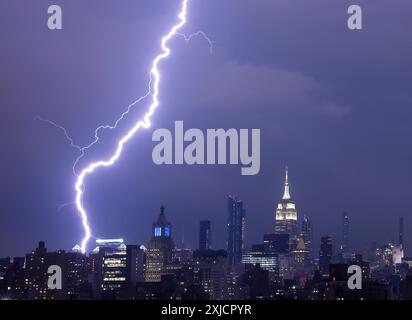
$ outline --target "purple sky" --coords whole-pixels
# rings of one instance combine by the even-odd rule
[[[215,43],[212,56],[206,42],[198,37],[189,44],[178,38],[171,42],[172,56],[162,64],[161,105],[153,120],[154,128],[172,128],[175,120],[183,120],[187,128],[261,128],[261,174],[251,177],[241,176],[239,166],[155,166],[152,162],[152,131],[141,132],[128,146],[121,160],[111,170],[101,170],[87,182],[85,201],[96,237],[124,237],[128,243],[148,243],[152,221],[157,218],[160,205],[165,204],[167,218],[172,222],[175,243],[181,242],[183,233],[187,244],[197,247],[198,220],[212,220],[213,247],[224,247],[226,232],[226,194],[235,194],[244,200],[247,211],[246,243],[251,244],[261,241],[262,234],[274,229],[274,208],[282,193],[284,166],[289,165],[292,197],[297,201],[299,218],[306,214],[313,219],[316,240],[326,233],[331,233],[339,243],[341,211],[348,211],[351,219],[351,245],[360,250],[372,241],[383,242],[397,239],[397,224],[400,216],[405,217],[405,238],[407,249],[412,248],[412,196],[412,149],[409,144],[412,134],[412,77],[411,2],[404,0],[349,1],[343,0],[190,0],[189,19],[185,32],[205,31]],[[83,231],[74,206],[58,209],[58,204],[72,201],[74,197],[71,167],[77,155],[67,144],[60,132],[45,124],[32,120],[37,115],[51,119],[65,126],[78,144],[88,144],[96,126],[113,121],[133,100],[145,93],[151,60],[159,49],[159,39],[175,21],[180,4],[179,0],[92,0],[52,1],[2,0],[0,4],[0,169],[0,256],[20,255],[32,249],[38,240],[45,240],[49,249],[70,248],[80,241]],[[117,131],[104,133],[104,142],[92,151],[81,165],[99,156],[107,156],[113,150],[114,142],[148,106],[143,101]],[[355,2],[363,7],[364,15],[364,30],[355,32],[346,28],[347,7]],[[47,6],[60,3],[63,10],[63,31],[47,30]]]

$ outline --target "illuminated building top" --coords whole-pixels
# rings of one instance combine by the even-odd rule
[[[163,205],[161,208],[161,212],[157,221],[153,223],[152,232],[152,236],[157,237],[163,237],[167,238],[171,237],[171,223],[166,220],[165,213],[164,214],[165,209]]]
[[[286,170],[284,192],[283,196],[280,202],[278,203],[276,211],[276,220],[297,220],[297,213],[296,209],[295,202],[291,199],[290,190],[288,179],[288,168],[286,168]]]
[[[120,251],[125,252],[126,250],[126,246],[123,239],[97,239],[96,242],[97,246],[92,250],[92,253],[99,253],[100,249],[100,248],[104,247],[105,248],[110,248],[116,251]]]

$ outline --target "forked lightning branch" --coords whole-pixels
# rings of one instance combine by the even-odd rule
[[[166,35],[161,39],[161,53],[155,57],[152,63],[152,67],[150,71],[149,94],[151,98],[151,103],[146,114],[142,120],[138,120],[132,128],[119,140],[114,154],[108,159],[98,161],[90,164],[80,172],[75,184],[76,196],[75,202],[82,219],[85,235],[81,243],[81,249],[84,254],[86,252],[87,244],[91,237],[91,231],[88,219],[88,215],[86,210],[83,205],[84,186],[86,178],[97,169],[104,167],[110,167],[119,159],[127,142],[142,128],[150,128],[151,124],[151,118],[160,103],[158,99],[159,93],[159,85],[161,78],[159,68],[159,63],[170,55],[171,51],[168,45],[169,42],[178,32],[186,24],[188,4],[189,0],[183,0],[181,9],[178,15],[178,23],[174,25]]]

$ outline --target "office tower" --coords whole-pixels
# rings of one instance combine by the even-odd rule
[[[160,214],[157,220],[152,224],[152,236],[147,248],[146,259],[145,282],[160,282],[162,274],[166,273],[166,269],[167,265],[171,264],[173,255],[174,243],[172,239],[171,224],[166,220],[165,213],[165,209],[162,205]]]
[[[296,246],[298,237],[297,214],[295,203],[291,198],[289,185],[288,178],[288,168],[286,168],[286,173],[284,191],[283,197],[277,206],[276,213],[275,234],[289,234],[290,238],[289,240],[290,250],[293,250]]]
[[[103,298],[112,298],[114,294],[114,290],[118,289],[125,283],[125,279],[118,279],[120,278],[125,278],[125,273],[124,269],[126,264],[126,257],[125,256],[126,246],[123,239],[96,239],[96,246],[89,255],[90,271],[90,280],[92,283],[94,297],[98,299]],[[119,275],[116,280],[115,274]],[[120,270],[115,270],[118,266]]]
[[[329,276],[329,268],[331,261],[333,252],[332,251],[332,237],[328,235],[321,237],[321,241],[319,255],[319,268],[322,276],[327,277]]]
[[[228,253],[228,258],[229,266],[240,263],[243,249],[244,247],[244,238],[245,216],[245,210],[243,207],[243,201],[229,195],[228,200],[228,208],[229,214],[227,227],[228,237],[227,245]]]
[[[403,246],[403,231],[404,227],[403,229],[404,224],[403,217],[401,217],[399,221],[399,246]]]
[[[313,270],[311,262],[311,258],[309,250],[306,248],[305,243],[303,237],[298,240],[298,243],[296,247],[292,252],[292,264],[293,274],[300,277],[305,276],[306,278],[313,273]]]
[[[252,266],[260,265],[260,268],[268,271],[271,278],[275,278],[279,276],[279,259],[277,254],[273,252],[269,252],[265,250],[265,244],[260,244],[258,245],[253,245],[250,251],[242,255],[242,263],[248,265],[254,265]]]
[[[285,254],[289,253],[289,234],[265,234],[263,240],[263,241],[265,252],[269,252],[279,254]]]
[[[88,281],[88,277],[91,271],[89,258],[81,252],[81,248],[77,244],[71,251],[66,254],[66,282],[67,294],[69,299],[80,299],[84,298],[87,299],[92,297],[92,289],[91,285]]]
[[[313,254],[313,230],[312,221],[307,217],[309,216],[304,215],[304,219],[303,217],[301,232],[304,243],[306,248],[309,252],[310,257],[312,258]]]
[[[292,267],[290,251],[290,235],[285,233],[286,234],[265,234],[264,236],[263,243],[264,249],[266,253],[276,254],[278,262],[277,272],[280,278],[285,279],[290,279],[292,276],[291,269]]]
[[[199,230],[199,250],[207,250],[211,249],[211,222],[208,220],[202,220],[200,221]]]
[[[228,295],[227,274],[227,252],[223,250],[204,250],[206,251],[196,250],[193,255],[193,264],[192,264],[194,276],[194,282],[202,287],[212,300],[220,300],[227,299]]]
[[[146,248],[144,246],[132,245],[127,245],[126,250],[126,280],[128,284],[134,286],[138,282],[144,282],[145,258],[145,252]]]
[[[102,255],[102,288],[104,296],[110,296],[114,290],[119,290],[126,282],[126,245],[122,242],[115,248],[111,242],[110,246],[103,246],[99,247],[99,251]],[[109,241],[105,244],[109,245]]]
[[[348,213],[344,212],[342,214],[342,238],[341,251],[342,253],[346,253],[349,249],[349,217]]]
[[[109,298],[113,297],[119,292],[135,285],[136,282],[143,281],[144,277],[144,249],[136,245],[126,245],[122,239],[116,239],[112,240],[98,240],[97,242],[99,245],[97,250],[95,249],[90,259],[94,260],[93,256],[99,255],[101,265],[97,268],[100,272],[102,293],[104,298]]]
[[[93,294],[94,298],[98,299],[101,298],[102,288],[102,274],[103,258],[102,256],[103,252],[100,252],[100,247],[98,246],[92,250],[89,255],[90,271],[90,279],[89,279],[92,284]]]

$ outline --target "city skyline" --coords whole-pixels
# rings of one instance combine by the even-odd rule
[[[128,244],[122,239],[97,239],[93,250],[86,254],[82,253],[81,247],[77,245],[70,250],[49,251],[44,241],[39,241],[37,247],[23,257],[0,257],[0,294],[7,299],[62,300],[153,300],[227,300],[270,299],[337,300],[358,299],[377,300],[410,299],[412,292],[412,278],[409,271],[412,265],[412,258],[407,257],[403,248],[403,217],[399,221],[399,235],[398,244],[374,245],[368,252],[360,253],[349,249],[349,220],[347,212],[342,213],[342,238],[338,250],[333,244],[333,238],[329,235],[322,235],[318,258],[314,258],[312,238],[313,225],[307,216],[303,216],[301,232],[297,232],[295,223],[297,218],[294,204],[289,189],[287,168],[284,191],[276,212],[276,228],[269,234],[263,234],[263,242],[244,249],[243,234],[246,216],[243,201],[232,195],[228,196],[227,248],[211,250],[209,242],[212,229],[209,220],[199,220],[199,245],[197,249],[178,248],[173,241],[173,223],[167,220],[165,206],[161,206],[158,218],[152,223],[150,240],[147,245]],[[360,268],[362,285],[360,292],[347,287],[349,265]],[[51,267],[60,269],[59,289],[55,290],[51,286],[48,274]]]
[[[314,246],[315,250],[311,253],[316,255],[316,248],[321,245],[321,237],[325,235],[332,235],[333,241],[333,247],[335,252],[339,251],[343,252],[348,248],[347,252],[351,252],[349,245],[353,245],[352,251],[363,252],[371,245],[375,243],[380,244],[390,243],[397,244],[400,240],[404,245],[403,217],[399,217],[398,222],[398,228],[393,237],[389,241],[381,239],[373,239],[370,243],[356,244],[349,244],[349,215],[345,210],[341,214],[341,219],[340,230],[337,230],[336,234],[328,231],[321,234],[316,233],[312,233],[313,223],[310,216],[306,214],[301,215],[297,214],[295,216],[294,234],[297,239],[304,234],[305,230],[309,226],[304,226],[305,221],[309,221],[311,235],[313,243],[309,246]],[[184,231],[184,227],[180,226],[181,233],[176,236],[176,246],[189,248],[193,250],[198,248],[199,238],[200,236],[197,231],[192,230],[196,237],[193,241],[188,242]],[[284,181],[282,194],[281,201],[292,201],[289,180],[288,176],[289,172],[288,166],[286,166],[286,177]],[[245,219],[242,224],[244,230],[242,231],[244,239],[243,243],[244,249],[250,249],[253,244],[257,243],[261,239],[248,239],[243,232],[248,229],[247,225],[249,221],[243,213]],[[223,242],[219,243],[212,242],[212,238],[208,240],[210,242],[210,246],[216,249],[227,249],[227,236],[225,236]],[[246,212],[247,203],[235,196],[227,195],[230,200],[233,197],[235,204],[238,200],[241,205],[242,210]],[[276,226],[280,226],[276,222],[276,206],[274,206],[273,217],[273,228],[266,233],[276,232]],[[128,239],[120,234],[110,234],[102,238],[117,238]],[[63,249],[53,246],[53,239],[47,243],[52,243],[52,248],[56,250]],[[149,242],[144,240],[132,243],[145,244]],[[75,243],[71,246],[65,248],[65,250],[80,245]],[[4,255],[0,256],[18,256],[18,254],[12,254]],[[200,222],[204,221],[212,223],[211,219],[205,220],[200,220]],[[289,229],[285,229],[284,233],[289,233]],[[222,228],[222,226],[217,226],[217,229]],[[88,248],[89,253],[93,248]],[[337,214],[337,219],[340,217]],[[224,231],[225,235],[228,232]]]
[[[174,231],[176,244],[184,237],[188,246],[196,247],[198,220],[211,220],[213,229],[212,247],[225,248],[227,216],[226,194],[234,194],[244,201],[248,216],[244,239],[249,247],[261,241],[261,235],[272,232],[274,208],[283,194],[284,165],[290,166],[291,190],[299,216],[298,230],[305,214],[314,225],[314,248],[318,248],[321,235],[331,234],[337,246],[341,245],[341,214],[348,211],[350,218],[350,246],[359,252],[372,241],[398,243],[399,218],[403,216],[404,248],[412,248],[412,239],[407,232],[412,226],[410,192],[411,172],[409,168],[412,151],[407,147],[411,133],[410,90],[412,45],[407,41],[412,24],[407,15],[412,5],[406,1],[396,0],[391,4],[358,0],[365,14],[364,30],[348,30],[347,2],[281,0],[274,3],[254,3],[251,16],[251,3],[232,0],[194,1],[190,2],[190,18],[184,32],[188,34],[202,30],[211,38],[213,46],[202,37],[190,39],[176,38],[170,44],[173,53],[162,67],[161,111],[153,120],[153,128],[132,141],[123,158],[110,170],[103,170],[88,182],[84,204],[90,214],[93,238],[122,237],[131,243],[145,243],[151,234],[146,225],[151,224],[160,204],[165,204],[176,227]],[[31,251],[31,244],[43,238],[53,249],[70,248],[85,235],[74,205],[72,166],[77,154],[67,143],[63,134],[48,124],[34,120],[38,116],[53,120],[65,127],[76,143],[83,145],[93,137],[93,129],[118,117],[129,103],[145,92],[150,64],[159,51],[159,40],[176,20],[181,0],[127,1],[121,6],[111,0],[102,5],[97,1],[74,0],[62,5],[64,14],[63,30],[48,30],[47,0],[34,2],[10,1],[0,3],[1,36],[3,42],[0,58],[2,91],[0,98],[1,181],[0,186],[0,257]],[[228,166],[156,166],[150,158],[154,145],[150,135],[158,128],[172,128],[175,121],[184,121],[185,126],[202,130],[210,128],[257,128],[261,130],[261,171],[252,177],[239,176],[239,168]],[[146,106],[139,106],[118,131],[105,132],[102,142],[86,156],[88,161],[107,155],[117,140]]]
[[[265,234],[288,234],[290,238],[296,239],[289,244],[293,249],[302,238],[312,257],[316,258],[317,254],[322,251],[323,238],[328,237],[332,249],[334,254],[355,253],[359,253],[366,252],[371,245],[385,245],[388,243],[395,245],[402,245],[404,250],[404,218],[400,217],[398,221],[398,241],[380,241],[377,239],[360,248],[355,246],[351,246],[349,238],[349,215],[346,211],[341,213],[341,224],[340,237],[333,235],[329,232],[317,235],[313,230],[313,222],[310,217],[305,214],[301,218],[296,212],[296,208],[295,201],[292,200],[289,181],[289,169],[286,165],[282,196],[278,198],[282,201],[275,208],[273,216],[273,229]],[[232,255],[239,255],[236,259],[236,263],[240,262],[242,253],[246,252],[252,248],[254,244],[258,243],[261,239],[254,242],[245,238],[244,231],[247,227],[247,217],[244,201],[233,195],[227,195],[228,204],[227,219],[229,222],[225,226],[229,229],[225,230],[226,238],[225,244],[213,246],[211,234],[212,233],[211,220],[199,220],[198,230],[195,230],[197,237],[193,245],[189,245],[185,241],[184,232],[181,236],[182,241],[172,242],[172,246],[178,248],[196,250],[196,249],[205,250],[213,249],[216,250],[234,250]],[[171,236],[171,228],[170,223],[164,217],[165,207],[162,203],[160,210],[160,215],[157,221],[153,222],[151,235],[156,237],[161,235],[166,232],[163,228],[166,223],[167,234]],[[235,228],[239,228],[237,239],[231,241],[240,243],[228,245]],[[292,229],[282,221],[286,216],[294,222]],[[69,248],[55,248],[55,250],[73,250],[80,247],[78,243]],[[111,238],[103,237],[107,239],[117,239],[131,243],[113,234]],[[288,211],[291,207],[286,206],[288,202],[293,203],[293,212]],[[144,246],[151,241],[142,241],[137,243]],[[1,256],[18,257],[19,253],[10,255],[0,255]],[[93,245],[91,246],[86,253],[92,253]],[[232,219],[236,227],[230,227]],[[96,243],[104,240],[99,239],[95,239]],[[229,259],[233,259],[230,253],[228,253]],[[285,213],[280,213],[286,209]],[[175,238],[179,239],[179,235]],[[265,233],[262,231],[261,235]]]
[[[198,226],[198,248],[187,248],[183,242],[177,247],[173,238],[175,225],[167,218],[165,205],[161,205],[158,216],[151,225],[151,236],[146,244],[130,244],[121,238],[97,239],[91,252],[84,252],[79,244],[69,250],[49,251],[44,241],[39,241],[37,247],[23,257],[0,257],[0,294],[8,299],[32,300],[221,300],[409,300],[412,296],[412,260],[403,246],[403,218],[399,218],[398,243],[375,243],[365,251],[352,250],[350,239],[350,218],[347,212],[342,213],[341,238],[336,241],[328,234],[321,236],[318,256],[313,241],[313,223],[305,214],[298,229],[299,216],[291,190],[288,167],[286,167],[283,194],[274,210],[274,227],[270,233],[261,234],[261,240],[249,247],[245,246],[245,230],[248,216],[243,201],[234,195],[227,195],[226,247],[213,249],[211,243],[212,226],[210,220],[200,220]],[[359,272],[359,288],[355,289],[350,286],[350,270],[354,266]],[[50,277],[56,277],[56,286],[51,282]]]

